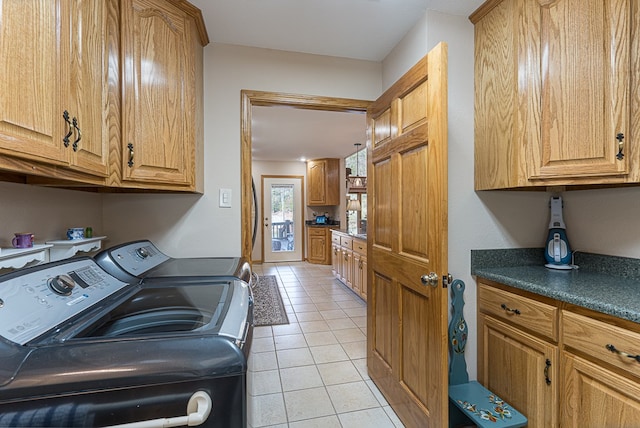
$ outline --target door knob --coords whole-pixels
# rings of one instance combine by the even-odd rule
[[[425,286],[428,285],[435,287],[437,286],[438,282],[438,276],[439,275],[434,272],[430,272],[429,274],[424,275],[421,277],[421,281]]]

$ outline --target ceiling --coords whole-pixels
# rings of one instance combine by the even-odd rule
[[[482,4],[484,0],[189,0],[201,9],[211,42],[348,58],[380,62],[428,10],[435,10],[453,15],[468,16]],[[294,160],[324,157],[344,157],[355,152],[355,143],[364,143],[366,126],[363,114],[294,109],[289,107],[253,107],[252,113],[253,160]],[[377,28],[385,31],[370,31]]]

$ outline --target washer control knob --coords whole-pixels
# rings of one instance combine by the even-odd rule
[[[49,288],[55,293],[60,295],[67,296],[71,295],[72,291],[76,284],[74,280],[70,276],[66,275],[59,275],[55,277],[48,280],[48,284]]]
[[[148,250],[144,247],[140,247],[135,250],[135,253],[138,257],[142,259],[146,259],[149,255],[149,254]]]

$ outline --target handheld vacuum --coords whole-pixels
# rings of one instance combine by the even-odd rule
[[[572,266],[570,264],[572,255],[566,232],[566,227],[563,220],[562,211],[563,203],[561,197],[551,197],[550,204],[551,216],[548,235],[546,243],[545,256],[547,263],[545,267],[553,269],[564,270],[571,270]]]

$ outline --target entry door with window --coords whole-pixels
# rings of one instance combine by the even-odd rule
[[[301,261],[303,257],[302,244],[303,227],[302,222],[303,217],[302,184],[302,177],[270,177],[262,176],[263,211],[263,258],[265,262]]]

